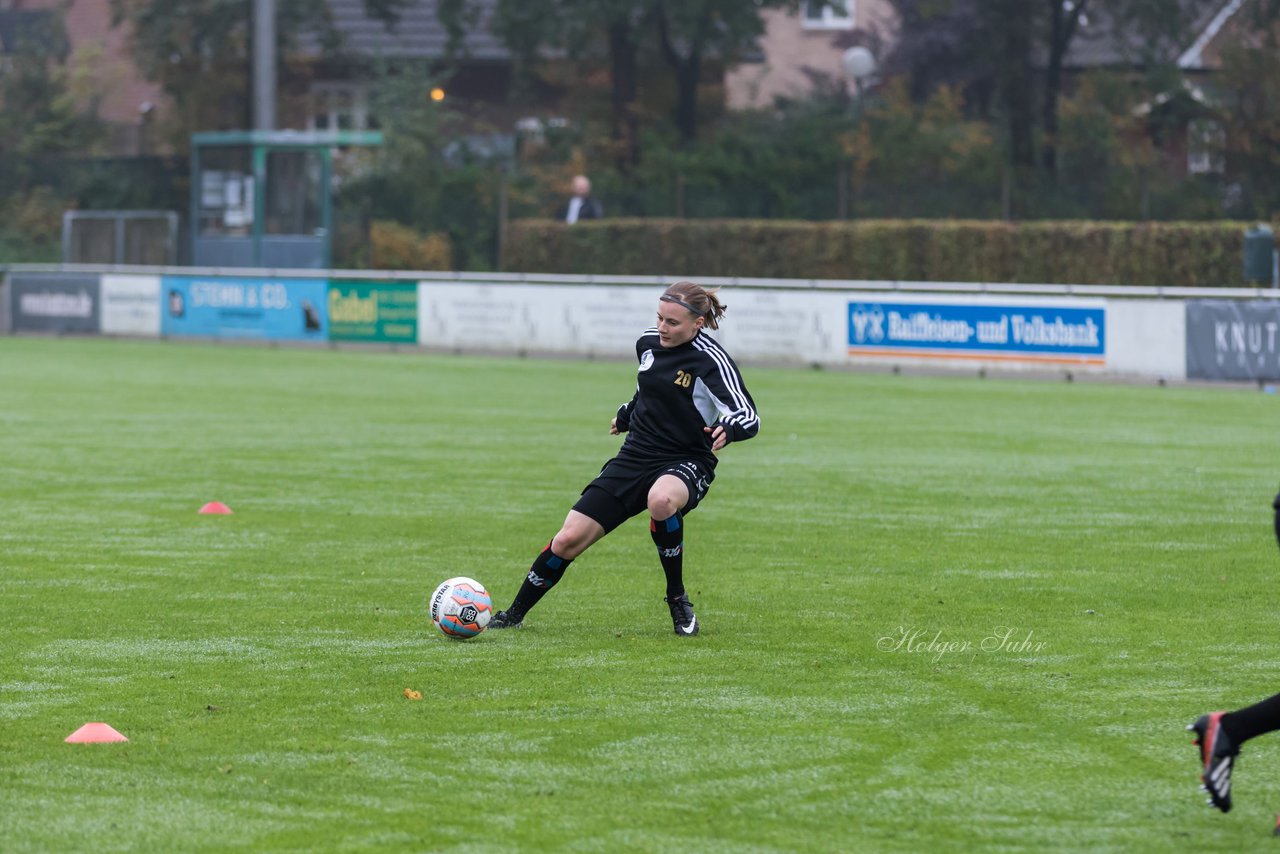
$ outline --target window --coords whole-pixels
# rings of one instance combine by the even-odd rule
[[[805,0],[803,5],[802,20],[805,29],[852,29],[854,25],[854,0]]]
[[[368,88],[360,84],[344,83],[318,83],[313,85],[311,93],[311,112],[309,122],[309,130],[368,130],[373,124],[368,112]]]
[[[264,233],[276,235],[320,235],[322,223],[323,188],[321,155],[315,151],[268,151],[266,164],[267,178],[264,205]]]
[[[243,236],[251,232],[254,216],[254,179],[248,150],[241,148],[208,148],[200,156],[200,187],[197,220],[197,233],[202,236],[225,235]]]
[[[1220,123],[1207,119],[1198,119],[1189,123],[1187,131],[1187,172],[1192,175],[1203,174],[1221,174],[1224,170],[1225,130]]]

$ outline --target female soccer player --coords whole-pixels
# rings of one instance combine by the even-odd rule
[[[647,509],[650,516],[650,529],[666,579],[666,598],[676,635],[696,636],[700,628],[682,581],[684,517],[703,500],[714,477],[718,452],[731,442],[755,437],[760,419],[737,366],[724,349],[703,330],[716,328],[726,309],[713,292],[687,281],[669,286],[658,301],[656,327],[646,330],[635,345],[639,362],[637,390],[631,401],[621,406],[610,424],[610,434],[627,433],[620,450],[585,489],[553,539],[536,558],[510,607],[495,614],[489,628],[519,627],[529,610],[562,578],[571,561],[627,519]]]

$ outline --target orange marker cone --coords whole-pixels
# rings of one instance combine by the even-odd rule
[[[233,511],[223,502],[210,502],[201,507],[198,513],[203,514],[231,515]]]
[[[65,743],[94,743],[127,742],[127,738],[108,724],[99,722],[91,722],[85,724],[66,738]]]

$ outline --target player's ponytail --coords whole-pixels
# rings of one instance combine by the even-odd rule
[[[689,281],[682,281],[668,287],[661,298],[665,301],[674,302],[685,307],[695,315],[703,318],[706,326],[711,329],[717,329],[719,319],[725,314],[727,306],[721,302],[716,295],[716,289],[707,290]]]

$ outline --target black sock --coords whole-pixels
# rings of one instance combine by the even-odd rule
[[[1255,737],[1275,730],[1280,729],[1280,693],[1251,706],[1223,715],[1221,724],[1228,737],[1237,745]]]
[[[533,562],[526,578],[507,612],[512,618],[520,619],[562,578],[571,561],[555,555],[549,543]]]
[[[685,591],[682,576],[683,540],[684,531],[681,513],[677,512],[666,520],[660,521],[651,518],[650,523],[651,536],[657,548],[662,567],[666,577],[667,597],[676,597]]]

